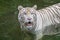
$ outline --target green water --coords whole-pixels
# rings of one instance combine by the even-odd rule
[[[25,7],[28,6],[32,6],[36,4],[38,7],[38,9],[40,9],[44,7],[46,7],[50,5],[52,5],[56,3],[59,3],[60,1],[60,0],[0,0],[0,40],[23,40],[24,37],[24,40],[29,40],[34,37],[30,37],[27,33],[21,33],[21,32],[18,21],[17,17],[18,13],[17,7],[19,6],[17,5],[21,5]],[[54,36],[45,36],[41,39],[44,40],[60,40],[60,36],[52,35]]]

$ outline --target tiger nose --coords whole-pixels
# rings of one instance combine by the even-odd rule
[[[26,19],[31,20],[33,18],[28,18]]]

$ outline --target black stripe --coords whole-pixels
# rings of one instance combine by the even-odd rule
[[[42,24],[43,24],[43,16],[41,15],[43,15],[40,9],[39,13],[42,19]],[[42,26],[43,26],[43,25],[42,25]]]
[[[59,9],[57,7],[53,6],[55,10],[57,13],[56,14],[57,18],[59,18],[60,19],[60,11],[58,11]],[[60,22],[60,20],[58,21]]]
[[[55,23],[54,20],[54,16],[55,18],[54,13],[51,8],[51,5],[49,8],[49,12],[50,10],[52,17],[53,15],[52,19],[53,25]]]
[[[52,13],[49,8],[50,7],[46,8],[47,11],[49,15],[49,18],[51,22],[52,24],[53,22],[52,19],[53,21],[52,16],[54,16],[50,14]]]
[[[53,10],[54,16],[55,17],[56,17],[56,13],[52,5],[51,8],[52,12]],[[53,21],[54,21],[54,24],[58,23],[54,20]]]
[[[59,9],[57,7],[53,6],[56,12],[58,12],[56,14],[59,18],[60,16],[60,12],[59,14],[60,11],[58,11]]]
[[[49,12],[45,9],[43,9],[45,15],[47,15],[48,20],[49,18],[49,16],[47,12]]]
[[[41,13],[40,14],[42,18],[42,22],[43,20],[42,24],[43,24],[44,20],[44,17],[43,12],[44,11],[40,10]],[[42,26],[43,26],[44,25],[42,25]]]

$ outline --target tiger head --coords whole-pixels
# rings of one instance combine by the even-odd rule
[[[26,30],[31,30],[36,27],[34,27],[36,19],[36,14],[37,10],[36,12],[37,6],[35,5],[32,7],[25,7],[25,8],[21,6],[18,6],[19,14],[18,15],[18,19],[22,26],[22,30],[24,28]]]

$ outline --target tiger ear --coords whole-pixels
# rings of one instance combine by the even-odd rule
[[[24,7],[20,5],[19,7],[18,5],[18,10],[20,10]]]
[[[34,5],[33,8],[36,9],[37,9],[37,5]]]

